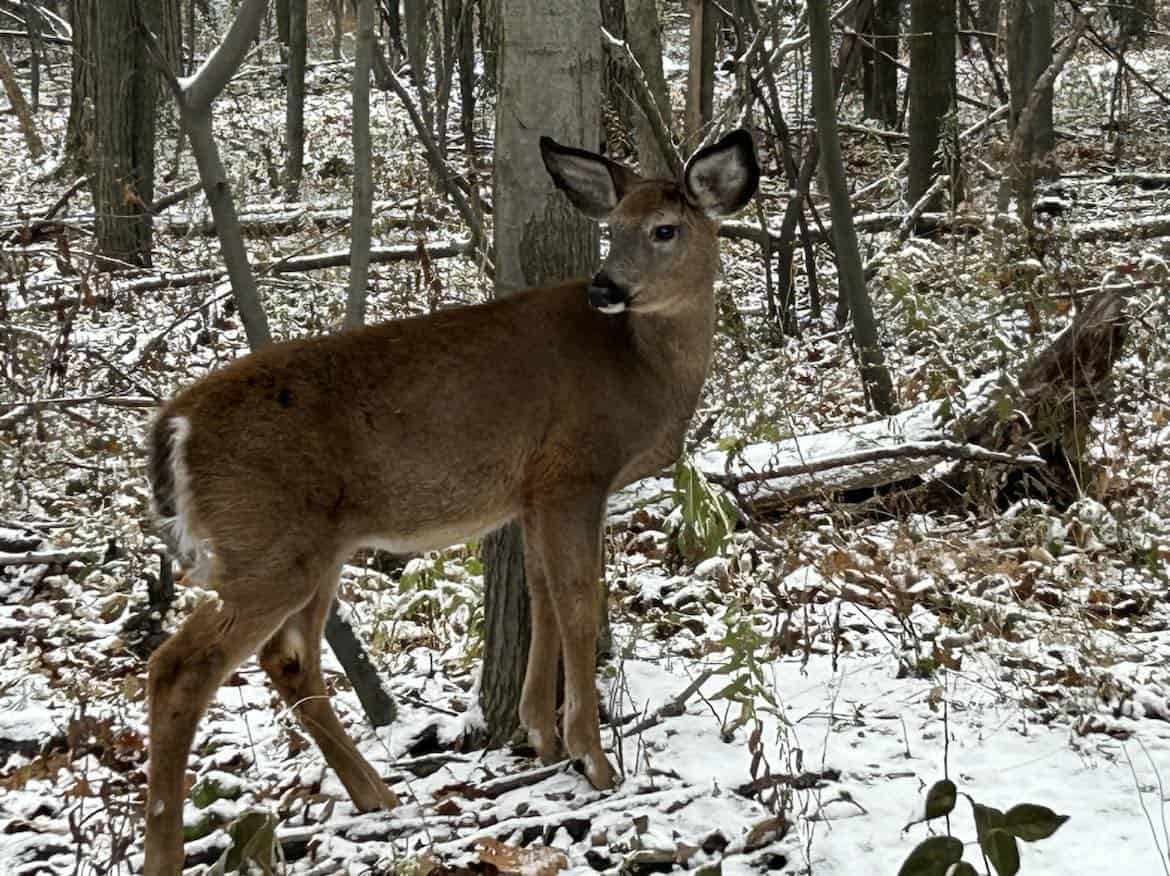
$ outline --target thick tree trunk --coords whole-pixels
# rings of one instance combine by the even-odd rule
[[[875,0],[871,13],[870,24],[873,47],[866,45],[862,47],[865,115],[880,122],[888,128],[894,128],[898,121],[898,71],[897,62],[899,46],[900,20],[900,5],[898,0]]]
[[[1009,0],[1007,11],[1007,54],[1010,101],[1009,131],[1014,131],[1040,77],[1053,60],[1054,0]],[[1034,113],[1030,131],[1026,132],[1023,142],[1024,156],[1031,170],[1023,181],[1028,191],[1019,193],[1022,201],[1025,197],[1031,199],[1032,180],[1037,169],[1046,172],[1036,165],[1052,152],[1055,144],[1053,124],[1053,88],[1045,88]]]
[[[597,268],[600,236],[597,227],[576,213],[540,168],[538,137],[544,133],[567,145],[594,148],[600,121],[599,95],[602,63],[600,39],[584,39],[580,35],[599,34],[600,14],[597,4],[558,0],[499,0],[500,23],[499,88],[497,104],[495,169],[496,291],[499,296],[534,285],[585,275]],[[490,738],[497,745],[511,738],[519,725],[517,710],[526,667],[530,625],[519,527],[513,525],[488,536],[484,544],[485,576],[485,656],[479,696]]]
[[[99,254],[109,259],[107,268],[125,265],[150,266],[153,234],[148,207],[154,198],[154,155],[158,76],[148,62],[145,43],[135,23],[134,0],[103,0],[99,14],[95,14],[93,35],[94,83],[94,151],[92,157],[91,190],[97,216],[96,247]],[[159,27],[160,0],[141,4],[151,29]]]
[[[953,141],[953,135],[946,131],[945,120],[955,105],[955,63],[957,20],[955,0],[911,0],[908,134],[910,135],[908,201],[913,204],[920,199],[940,173],[947,173],[957,181],[957,142],[944,142],[944,136]],[[934,211],[942,205],[941,193],[927,209]],[[940,146],[942,153],[950,159],[940,162]]]
[[[65,140],[65,151],[66,163],[75,175],[89,174],[90,157],[93,153],[93,108],[95,63],[93,55],[93,31],[98,0],[70,0],[70,20],[72,28],[71,79],[71,100]]]
[[[884,363],[870,299],[866,288],[845,174],[836,122],[828,0],[809,0],[809,22],[813,83],[813,105],[823,172],[828,187],[833,220],[833,237],[838,262],[839,294],[847,298],[852,316],[854,341],[861,364],[861,375],[871,406],[880,413],[889,414],[895,409],[890,375]]]
[[[288,87],[286,107],[286,160],[284,174],[285,197],[289,200],[298,200],[303,174],[304,150],[304,120],[305,78],[307,58],[307,0],[288,0],[289,6],[288,27]]]

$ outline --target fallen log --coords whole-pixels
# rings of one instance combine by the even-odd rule
[[[155,275],[112,281],[108,292],[92,296],[96,306],[112,302],[121,294],[134,294],[220,282],[227,277],[226,269],[215,268],[181,273]],[[370,263],[387,263],[416,260],[424,253],[432,260],[472,254],[471,242],[467,240],[444,240],[431,243],[421,241],[405,245],[371,248]],[[347,249],[254,263],[253,268],[258,274],[283,274],[342,267],[349,264],[350,253]],[[80,284],[80,278],[73,277],[32,284],[21,290],[16,282],[0,284],[0,294],[19,294],[26,298],[33,295],[52,293],[59,294]],[[77,297],[58,297],[51,301],[9,306],[8,313],[30,310],[54,311],[77,304]]]
[[[776,511],[809,499],[886,486],[918,478],[937,466],[939,459],[958,459],[967,465],[1023,467],[1059,501],[1076,495],[1076,482],[1084,483],[1083,449],[1088,426],[1103,401],[1102,388],[1124,344],[1128,323],[1122,290],[1107,289],[1090,298],[1068,326],[1016,373],[995,372],[972,381],[946,414],[943,400],[928,402],[892,417],[825,432],[752,445],[735,452],[711,451],[699,455],[695,462],[708,479],[731,491],[740,505],[754,513]]]

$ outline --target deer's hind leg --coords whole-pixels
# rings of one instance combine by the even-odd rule
[[[176,631],[150,658],[148,676],[149,758],[144,872],[157,876],[181,873],[184,860],[182,821],[187,763],[199,720],[220,685],[239,664],[257,651],[293,611],[303,606],[307,593],[288,599],[296,590],[285,591],[285,599],[272,598],[272,581],[225,573],[216,575],[216,596],[199,604]],[[255,598],[267,590],[265,598]]]
[[[399,800],[359,751],[342,726],[330,703],[320,668],[321,640],[337,585],[336,569],[322,580],[313,598],[301,610],[289,617],[261,650],[260,663],[283,699],[315,741],[325,759],[338,775],[357,809],[364,811],[394,808]]]

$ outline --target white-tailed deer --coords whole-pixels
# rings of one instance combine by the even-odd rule
[[[381,545],[400,552],[436,549],[518,519],[523,524],[533,637],[519,716],[542,760],[563,756],[555,725],[557,655],[565,667],[564,748],[598,789],[612,787],[615,775],[601,747],[594,662],[604,507],[609,493],[676,460],[709,367],[715,319],[713,284],[718,270],[717,219],[744,207],[756,189],[759,172],[751,137],[738,130],[691,158],[680,181],[648,180],[595,154],[541,140],[544,163],[556,184],[584,214],[609,223],[612,245],[602,270],[592,279],[524,291],[503,300],[270,347],[206,376],[167,403],[151,430],[149,468],[156,505],[177,551],[218,598],[201,603],[150,660],[148,693],[150,736],[145,869],[151,875],[180,873],[183,863],[182,816],[185,770],[197,723],[215,691],[237,665],[257,651],[262,668],[314,739],[360,811],[390,807],[398,800],[349,739],[328,702],[319,665],[322,634],[342,563],[360,545]]]

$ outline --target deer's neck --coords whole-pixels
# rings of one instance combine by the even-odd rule
[[[687,306],[674,311],[632,314],[630,325],[634,343],[641,357],[660,376],[662,389],[678,416],[689,419],[697,401],[710,364],[715,324],[715,306],[712,284],[705,284],[686,296]]]

